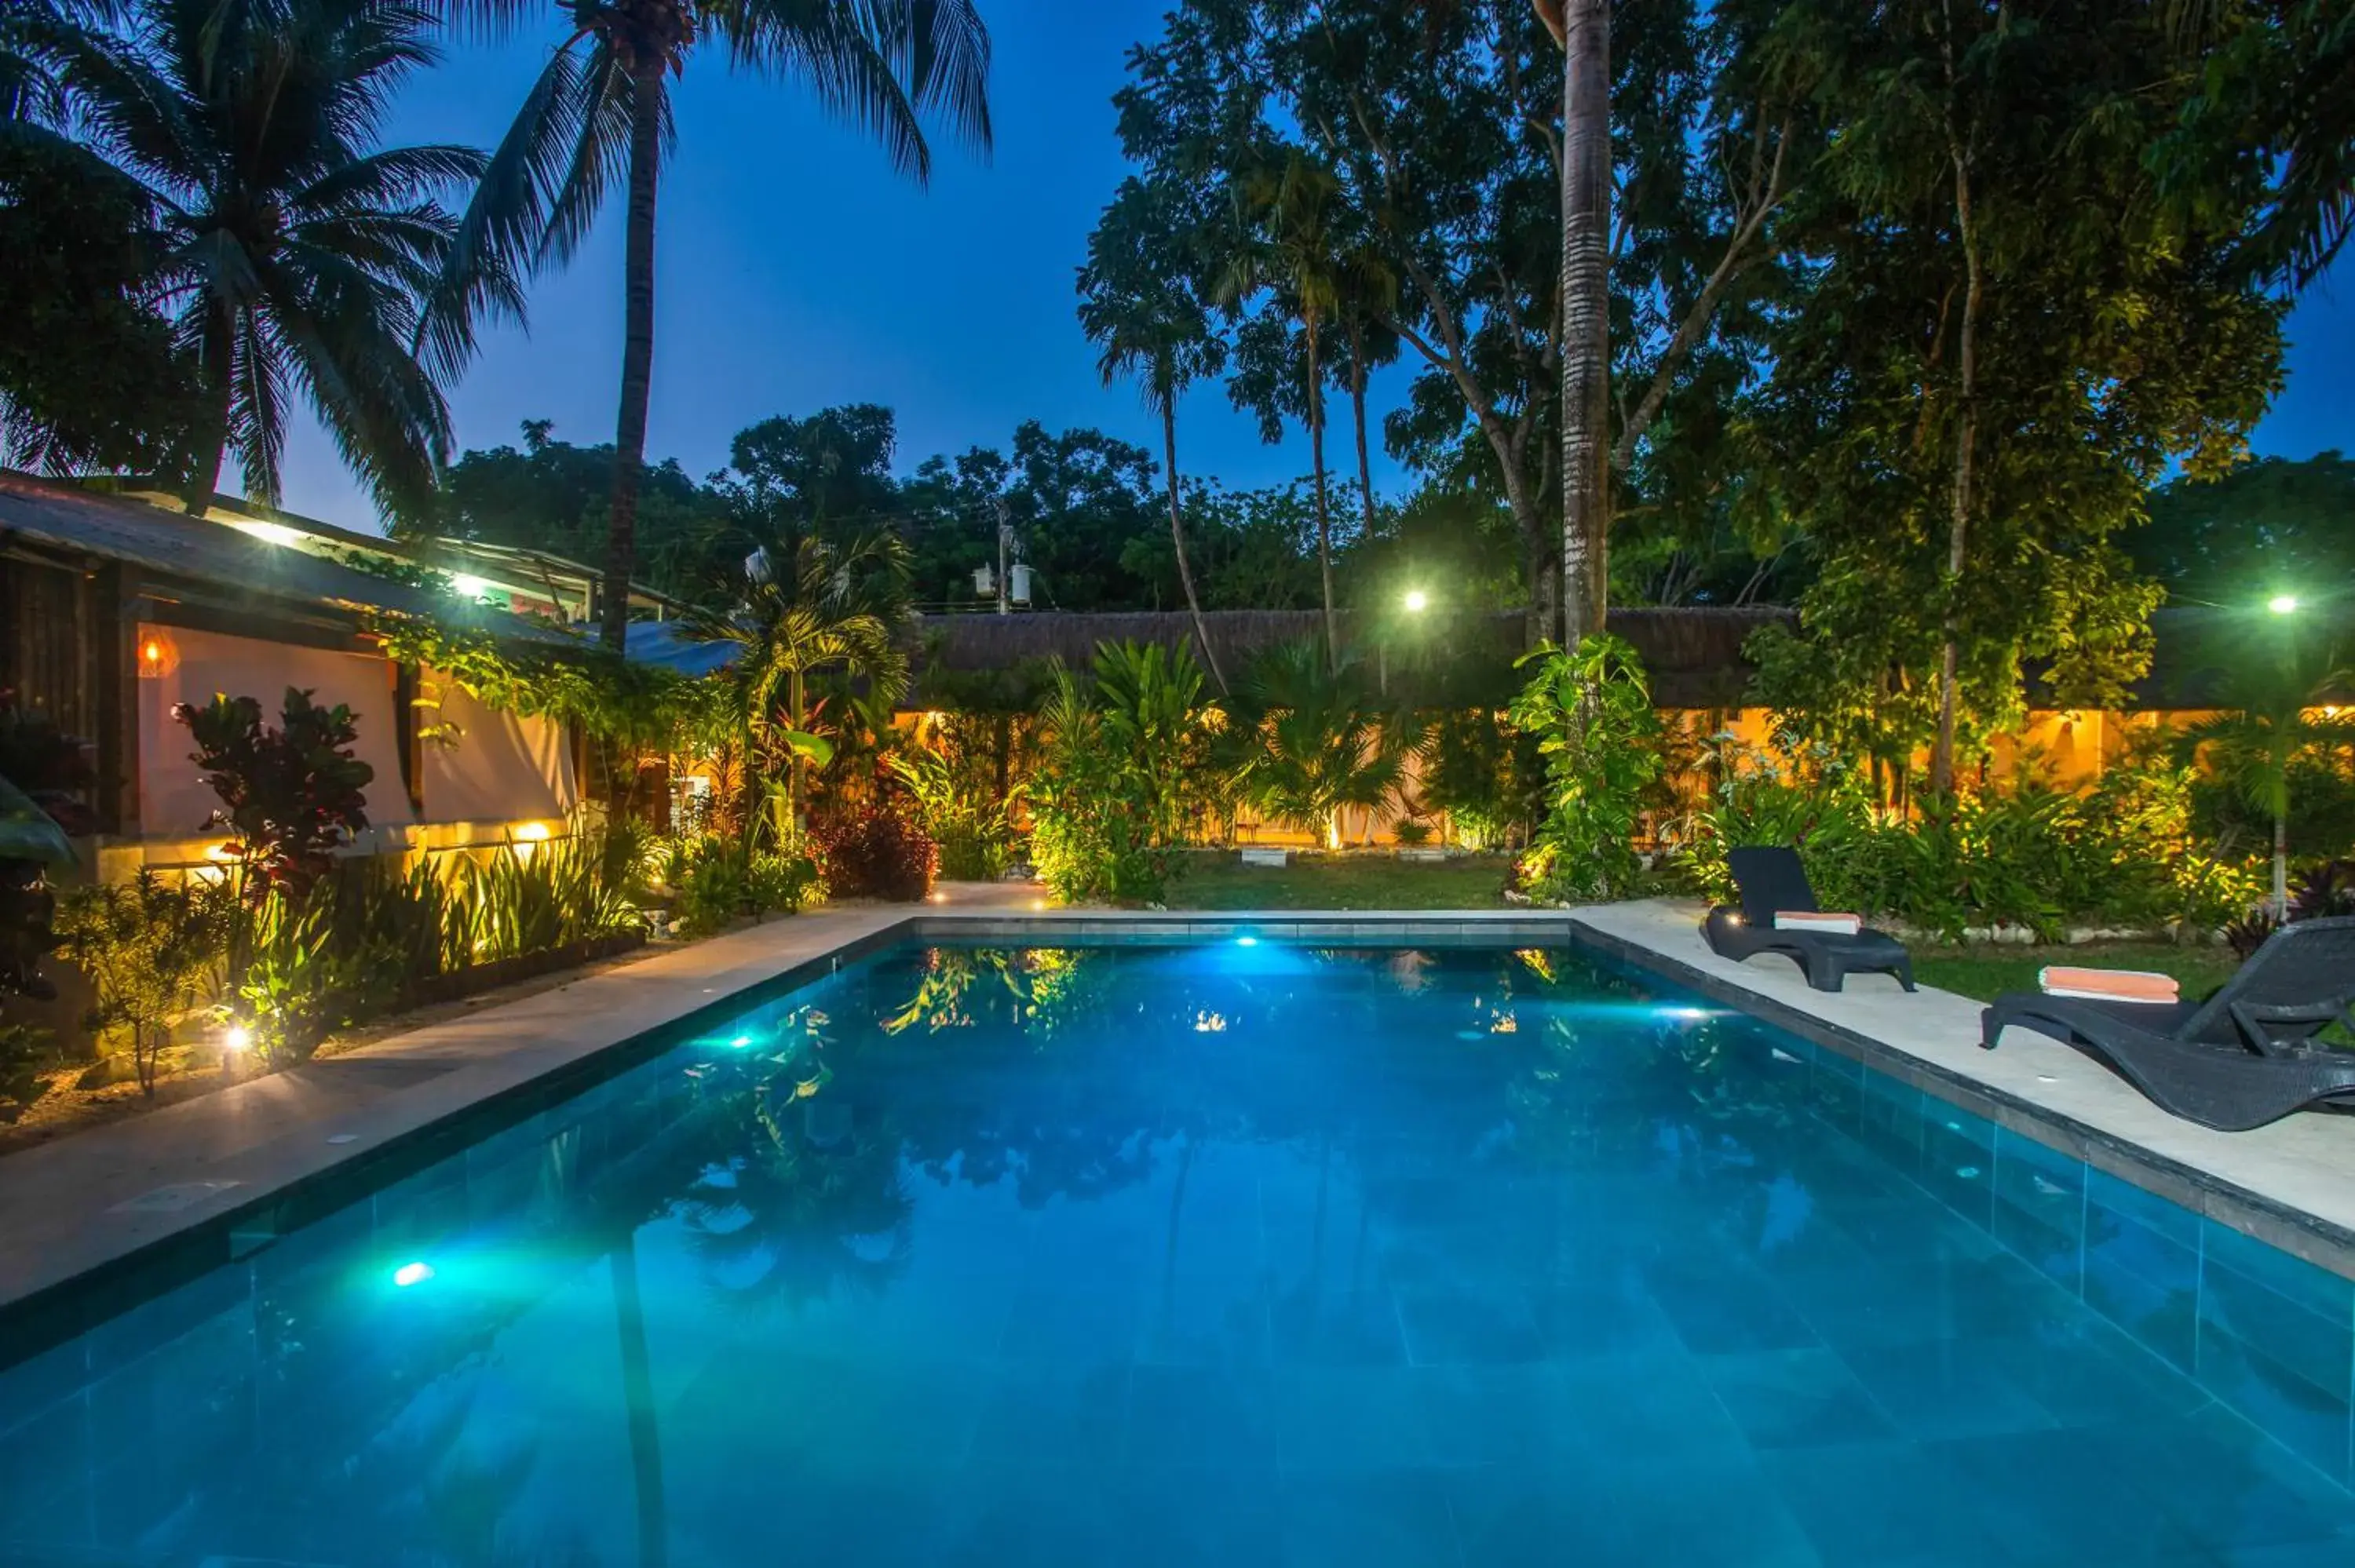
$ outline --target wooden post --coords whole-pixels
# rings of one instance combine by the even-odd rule
[[[97,810],[101,832],[125,838],[137,838],[142,832],[139,782],[141,745],[139,732],[141,705],[138,683],[142,676],[138,606],[140,601],[122,565],[111,564],[99,570],[93,602],[96,621],[96,674]]]

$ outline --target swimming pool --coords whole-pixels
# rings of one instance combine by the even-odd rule
[[[538,1116],[0,1374],[0,1561],[222,1563],[1510,1564],[2345,1564],[2355,1561],[2349,1415],[2350,1285],[1761,1024],[1572,950],[1326,950],[1224,941],[1193,948],[899,948],[755,1007]]]

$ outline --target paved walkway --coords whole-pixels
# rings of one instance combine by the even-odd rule
[[[2083,1134],[2094,1163],[2105,1163],[2102,1143],[2140,1153],[2161,1168],[2199,1172],[2274,1207],[2318,1219],[2349,1236],[2355,1236],[2355,1117],[2305,1112],[2249,1133],[2221,1133],[2184,1121],[2158,1108],[2113,1073],[2073,1049],[2029,1030],[2009,1029],[1993,1053],[1980,1049],[1980,1002],[1925,987],[1910,996],[1887,976],[1851,976],[1839,994],[1814,991],[1788,959],[1764,956],[1739,965],[1710,952],[1698,929],[1702,906],[1681,901],[1657,900],[1581,909],[1573,913],[1577,923],[1705,979],[1867,1039],[1948,1079],[1959,1079],[2062,1121]],[[2165,1181],[2145,1181],[2148,1169],[2116,1172],[2239,1225],[2243,1219]]]
[[[872,905],[773,920],[365,1045],[353,1051],[11,1154],[0,1162],[0,1308],[226,1214],[528,1083],[910,919],[919,907]],[[954,887],[948,909],[1030,908],[1036,889],[1013,885]]]

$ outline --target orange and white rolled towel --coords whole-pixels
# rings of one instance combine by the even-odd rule
[[[2175,1003],[2180,1000],[2179,980],[2173,976],[2155,972],[2050,966],[2040,971],[2039,983],[2042,993],[2057,997],[2149,1003]]]
[[[1850,913],[1807,911],[1777,911],[1773,921],[1777,930],[1809,931],[1838,935],[1856,935],[1863,928],[1860,916]]]

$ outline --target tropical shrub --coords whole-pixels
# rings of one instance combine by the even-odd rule
[[[1787,844],[1798,848],[1820,900],[1828,906],[1899,921],[1948,938],[1996,926],[2021,926],[2050,940],[2074,925],[2212,930],[2246,911],[2259,893],[2250,867],[2201,853],[2190,830],[2191,773],[2158,752],[2129,754],[2084,793],[2057,789],[2031,769],[1998,785],[1923,801],[1911,816],[1877,808],[1869,779],[1819,755],[1802,764],[1774,757],[1729,758],[1712,804],[1699,816],[1680,866],[1701,890],[1723,901],[1734,893],[1723,859],[1727,848],[1747,844]]]
[[[1088,677],[1056,665],[1039,714],[1038,762],[1024,798],[1031,823],[1030,856],[1034,871],[1063,902],[1156,903],[1165,895],[1172,850],[1182,844],[1198,812],[1214,809],[1218,799],[1210,758],[1218,735],[1211,711],[1201,705],[1202,675],[1191,653],[1105,644]]]
[[[891,755],[887,763],[914,800],[925,829],[938,846],[940,876],[954,881],[985,881],[1000,879],[1013,863],[1016,836],[1007,800],[993,800],[958,777],[946,755],[923,747],[914,747]]]
[[[0,1023],[0,1124],[14,1123],[43,1096],[48,1088],[47,1072],[55,1055],[47,1032],[21,1023]]]
[[[1380,703],[1356,663],[1346,659],[1335,667],[1320,641],[1307,640],[1274,648],[1256,660],[1244,679],[1246,753],[1237,782],[1241,796],[1268,819],[1319,835],[1328,850],[1340,848],[1342,814],[1350,810],[1378,810],[1396,799],[1404,781],[1406,759],[1421,739],[1409,724]]]
[[[2290,879],[2286,909],[2278,918],[2271,908],[2256,908],[2225,928],[2226,941],[2243,960],[2283,926],[2308,919],[2355,916],[2355,858],[2328,862],[2303,871]]]
[[[84,1022],[101,1041],[119,1040],[128,1047],[142,1092],[152,1096],[172,1025],[217,995],[227,949],[233,899],[226,889],[197,879],[173,885],[144,870],[131,884],[76,887],[60,903],[56,924],[68,953],[91,979],[95,999]]]
[[[938,861],[938,848],[911,809],[897,801],[869,803],[817,826],[811,834],[812,852],[830,896],[841,897],[866,896],[895,902],[920,902],[929,894]]]
[[[1547,764],[1548,811],[1521,870],[1532,895],[1557,903],[1625,897],[1636,891],[1645,869],[1635,844],[1647,798],[1665,770],[1663,722],[1652,703],[1647,679],[1633,647],[1606,633],[1585,639],[1572,651],[1545,647],[1521,660],[1522,668],[1536,667],[1508,712],[1515,728],[1536,736]]]
[[[15,994],[48,999],[56,991],[40,971],[41,959],[59,945],[52,925],[54,899],[48,879],[48,866],[70,861],[73,853],[67,836],[95,832],[96,821],[80,793],[92,779],[80,742],[63,734],[44,714],[20,706],[12,692],[0,690],[0,997]]]
[[[1457,840],[1472,850],[1492,848],[1514,842],[1545,814],[1544,759],[1538,748],[1538,737],[1512,727],[1500,714],[1483,707],[1444,711],[1434,722],[1425,748],[1419,789],[1421,804],[1427,810],[1444,813]]]
[[[664,856],[663,880],[674,890],[673,913],[679,933],[689,938],[710,935],[740,919],[776,911],[798,911],[816,895],[819,878],[815,864],[807,854],[794,851],[749,850],[742,842],[711,834],[671,846]]]
[[[41,961],[60,941],[53,929],[54,896],[48,883],[46,867],[41,860],[0,855],[0,996],[18,994],[45,999],[55,996],[54,987],[40,972]]]
[[[745,894],[755,913],[797,912],[819,896],[822,881],[817,864],[808,853],[783,851],[761,851],[751,856],[745,878]]]
[[[302,896],[330,866],[332,851],[367,825],[364,789],[373,779],[372,767],[351,755],[357,736],[351,710],[342,704],[326,709],[312,704],[310,692],[291,687],[286,690],[279,726],[265,726],[258,700],[218,694],[205,708],[181,703],[173,716],[187,726],[198,748],[192,756],[223,802],[208,823],[224,825],[236,834],[229,850],[243,870],[246,896],[256,901],[280,887]]]

